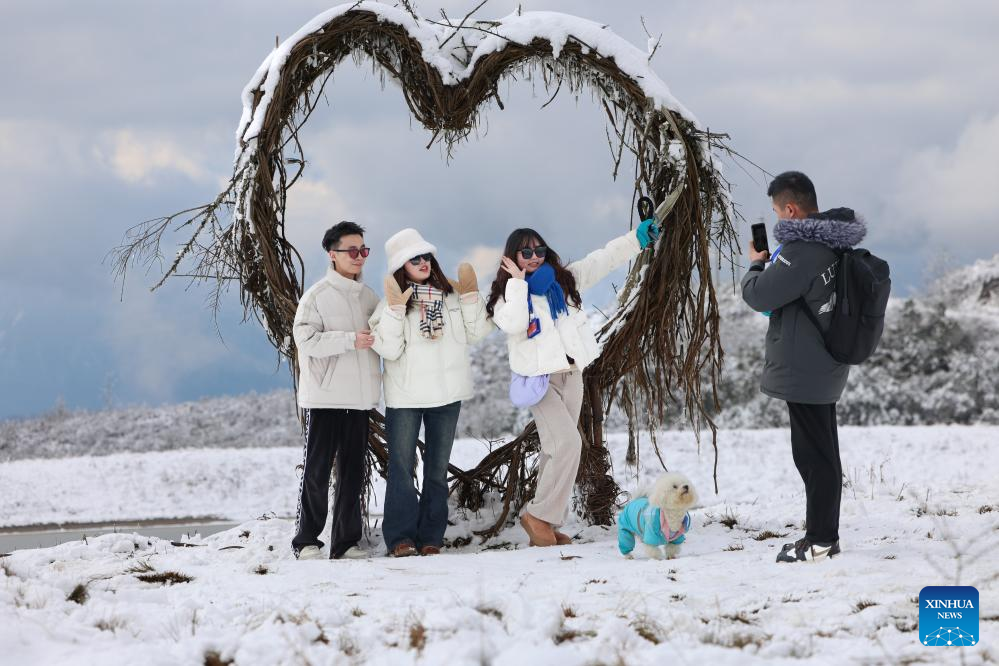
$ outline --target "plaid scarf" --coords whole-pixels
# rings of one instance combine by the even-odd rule
[[[444,293],[428,284],[419,285],[414,283],[409,283],[413,290],[411,299],[420,309],[420,329],[422,336],[433,341],[441,336],[444,325],[443,309],[444,305]]]

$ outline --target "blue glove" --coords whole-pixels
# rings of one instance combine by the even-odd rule
[[[636,235],[642,249],[644,249],[657,240],[660,232],[659,228],[655,223],[654,218],[649,218],[642,222],[637,229]]]

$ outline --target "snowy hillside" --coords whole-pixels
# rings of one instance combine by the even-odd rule
[[[44,458],[109,454],[128,451],[161,451],[188,448],[235,448],[301,445],[301,432],[291,391],[275,391],[270,393],[215,398],[158,407],[138,407],[91,412],[57,409],[36,418],[0,422],[0,462],[30,458]]]
[[[968,266],[949,272],[934,283],[931,295],[935,299],[944,304],[964,310],[973,310],[982,309],[983,313],[991,313],[992,317],[999,316],[999,254],[990,259],[978,261]]]
[[[468,539],[470,530],[493,515],[455,515],[444,554],[431,558],[296,562],[288,555],[293,523],[286,519],[249,520],[235,529],[181,546],[137,535],[111,535],[0,557],[0,634],[4,663],[115,664],[349,664],[645,664],[656,663],[749,664],[788,661],[805,664],[994,663],[999,637],[999,510],[999,458],[991,452],[999,432],[993,427],[845,428],[841,434],[846,479],[842,511],[842,556],[819,564],[776,565],[778,546],[800,534],[804,497],[790,456],[787,430],[722,431],[721,495],[710,492],[711,456],[698,456],[690,433],[662,433],[668,465],[689,475],[702,494],[687,542],[676,561],[623,560],[613,530],[569,524],[579,543],[552,549],[528,548],[520,528],[511,528],[484,546]],[[13,483],[26,516],[75,505],[81,514],[114,516],[218,513],[246,520],[266,511],[289,516],[296,487],[291,450],[276,448],[138,454],[0,464],[0,476]],[[960,649],[928,648],[920,643],[917,600],[923,585],[974,584],[981,593],[981,644]],[[655,475],[654,457],[647,455],[642,471],[624,465],[625,436],[610,437],[618,482],[632,489]],[[456,447],[463,465],[482,453],[477,442],[465,440]],[[382,549],[377,528],[369,545],[378,556]]]

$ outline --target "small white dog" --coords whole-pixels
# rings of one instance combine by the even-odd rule
[[[691,521],[688,511],[699,500],[693,485],[687,477],[678,473],[666,473],[659,477],[651,489],[639,490],[630,502],[624,506],[617,518],[619,550],[629,559],[637,539],[642,542],[649,557],[656,559],[673,559],[679,554],[680,546],[685,540],[685,533],[690,529]]]

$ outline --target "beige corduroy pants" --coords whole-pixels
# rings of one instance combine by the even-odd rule
[[[557,526],[562,524],[566,518],[580,461],[582,441],[578,428],[578,423],[583,395],[582,371],[572,365],[570,371],[552,374],[547,392],[540,402],[530,408],[538,429],[540,441],[539,471],[535,496],[523,510],[535,517]]]

